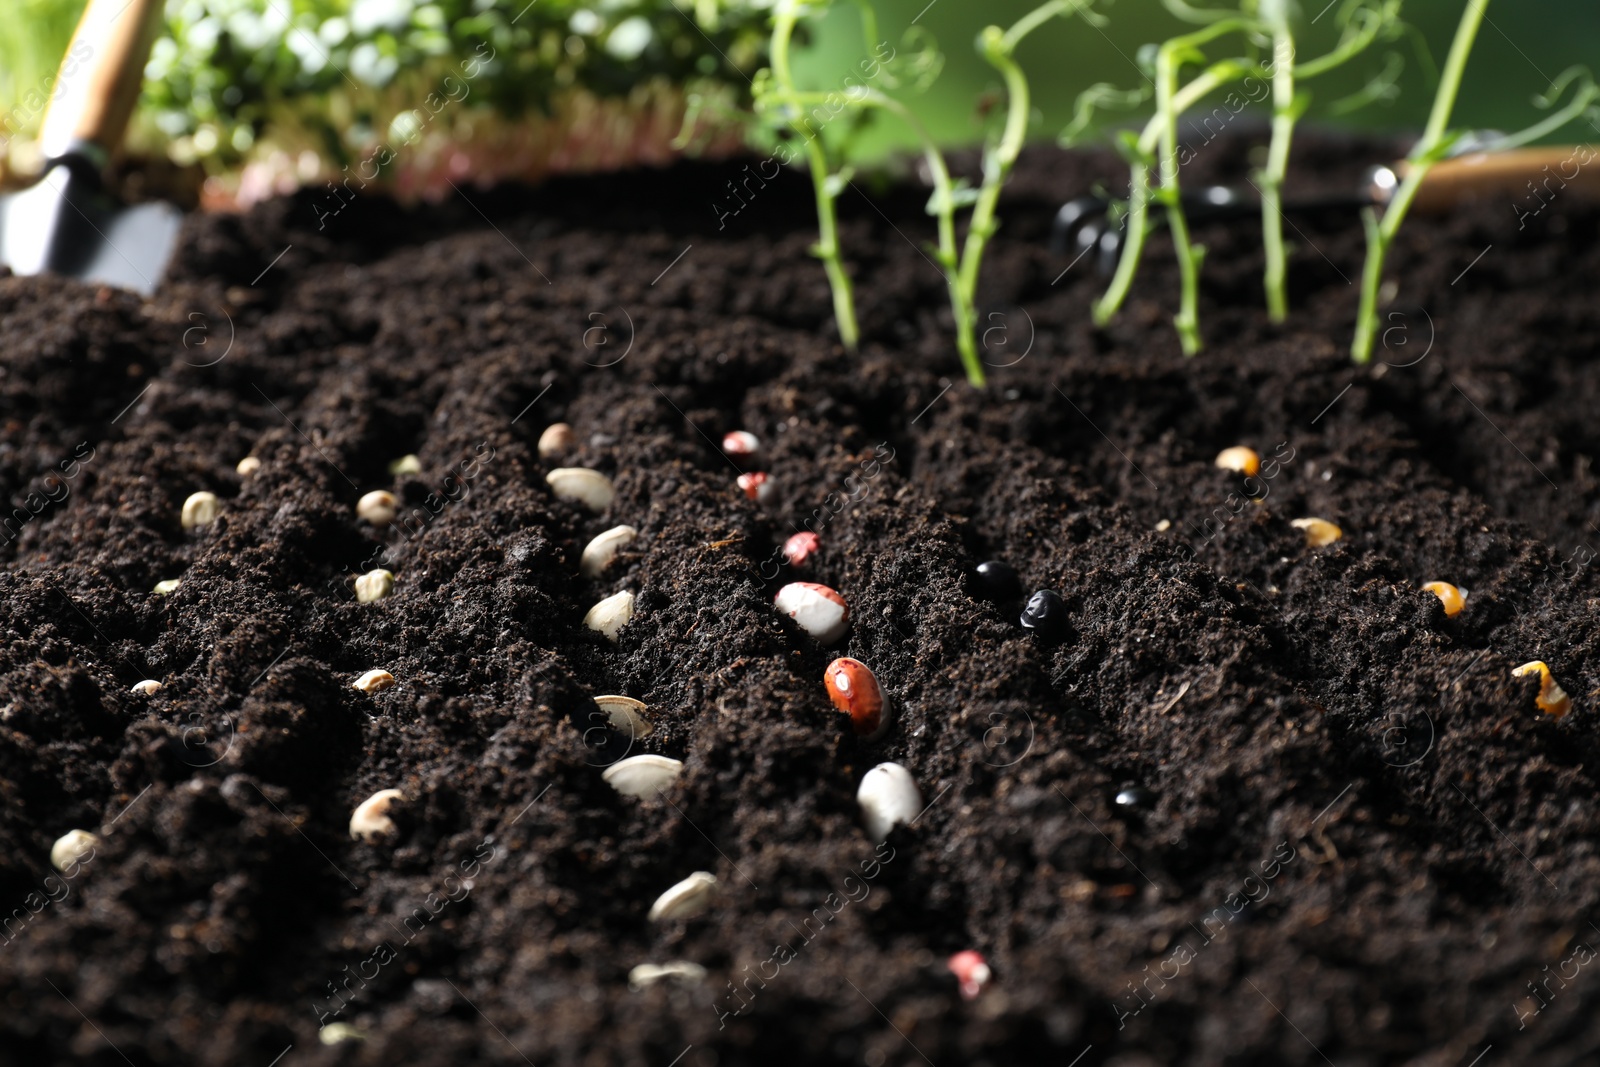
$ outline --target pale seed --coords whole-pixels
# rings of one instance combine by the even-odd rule
[[[557,497],[582,503],[597,514],[609,507],[616,495],[612,481],[600,472],[585,468],[556,468],[546,476],[547,483]]]
[[[666,921],[691,917],[704,911],[710,904],[717,885],[717,878],[709,872],[697,871],[662,894],[655,901],[648,914],[649,921]]]
[[[215,494],[208,491],[201,491],[190,495],[182,506],[180,520],[183,529],[190,530],[207,525],[215,520],[221,509],[221,502]]]
[[[634,607],[635,597],[632,592],[624,591],[602,600],[589,609],[583,620],[585,626],[602,634],[612,641],[616,641],[618,633],[631,619]]]
[[[654,754],[644,754],[623,759],[607,768],[601,777],[621,795],[646,799],[656,796],[668,789],[681,772],[684,765],[681,761]]]
[[[910,773],[903,765],[886,761],[867,772],[860,785],[857,796],[867,834],[874,844],[882,844],[895,824],[908,824],[920,814],[923,806],[921,794]]]
[[[393,590],[394,580],[392,573],[384,569],[376,569],[357,577],[354,584],[357,600],[362,603],[371,603],[389,596]]]
[[[362,495],[356,506],[356,511],[359,518],[374,526],[383,527],[392,523],[397,513],[397,498],[391,493],[384,490],[375,490]]]
[[[236,467],[236,473],[243,477],[247,477],[257,472],[260,468],[262,464],[260,459],[254,456],[247,456],[239,461]]]
[[[618,695],[602,695],[594,698],[597,706],[608,715],[611,726],[620,731],[626,732],[632,737],[644,737],[653,732],[653,725],[647,716],[647,707],[643,702],[630,697]]]
[[[587,577],[598,577],[609,567],[621,549],[636,539],[638,535],[637,529],[627,525],[620,525],[595,536],[583,550],[580,561],[580,572]]]
[[[390,672],[382,669],[373,669],[364,673],[353,683],[353,687],[364,692],[371,693],[383,690],[396,685],[396,680]]]
[[[94,850],[100,843],[100,838],[91,832],[79,829],[72,829],[62,836],[53,844],[50,854],[51,863],[57,870],[61,871],[87,858],[92,859]]]
[[[647,963],[638,965],[631,969],[628,976],[629,989],[637,991],[669,977],[688,984],[697,984],[703,981],[707,973],[703,966],[689,961],[671,961],[664,964]]]
[[[1320,518],[1311,517],[1292,520],[1291,525],[1303,531],[1308,547],[1323,547],[1342,539],[1342,530],[1337,525]]]
[[[175,591],[181,586],[181,579],[169,579],[158,582],[151,591],[156,595],[165,596]]]
[[[360,804],[352,814],[349,825],[350,838],[371,844],[397,834],[397,828],[389,815],[390,806],[404,799],[400,790],[391,788],[379,791]]]
[[[388,464],[388,472],[394,476],[417,474],[421,472],[422,468],[419,457],[414,454],[408,454]]]
[[[153,694],[162,688],[162,682],[152,679],[146,679],[134,684],[131,688],[131,692],[139,695],[148,696]]]
[[[544,458],[555,458],[572,449],[576,444],[576,433],[568,423],[555,423],[547,427],[540,436],[537,447],[540,456]]]
[[[1260,457],[1254,450],[1243,446],[1235,446],[1222,450],[1217,456],[1213,464],[1218,468],[1230,470],[1250,476],[1256,475],[1260,468]]]

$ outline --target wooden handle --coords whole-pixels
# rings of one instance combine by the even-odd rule
[[[159,25],[164,0],[89,0],[59,71],[55,91],[43,123],[40,145],[47,159],[63,155],[78,143],[91,143],[110,157],[120,146],[142,85],[144,68]]]
[[[1437,162],[1424,177],[1413,203],[1415,210],[1432,213],[1445,212],[1466,200],[1504,197],[1516,210],[1537,210],[1554,197],[1574,194],[1591,198],[1600,197],[1600,152],[1585,145],[1575,146],[1547,146],[1466,155]],[[1395,169],[1403,178],[1405,171],[1404,163]]]

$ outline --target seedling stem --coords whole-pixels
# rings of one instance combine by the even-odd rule
[[[829,187],[831,175],[826,151],[819,133],[808,130],[800,120],[804,109],[791,72],[789,49],[803,4],[800,0],[783,0],[775,10],[771,46],[771,69],[779,90],[778,96],[789,112],[791,128],[802,138],[813,185],[818,217],[819,239],[812,251],[823,263],[832,294],[836,322],[845,348],[854,351],[859,344],[859,331],[854,306],[852,285],[844,265],[838,237],[835,194]]]
[[[1377,305],[1385,257],[1419,187],[1434,163],[1444,156],[1450,145],[1447,129],[1471,49],[1486,12],[1489,0],[1467,0],[1441,75],[1438,88],[1424,133],[1411,152],[1406,173],[1379,221],[1371,208],[1364,210],[1364,223],[1368,241],[1352,355],[1355,362],[1364,364],[1370,361],[1378,324]]]

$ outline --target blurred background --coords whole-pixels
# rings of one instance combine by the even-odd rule
[[[680,148],[714,155],[743,145],[750,76],[764,65],[770,0],[169,0],[130,142],[134,150],[196,176],[214,203],[246,202],[346,175],[386,145],[392,150],[381,179],[402,197],[432,196],[454,174],[482,181],[669,159]],[[1456,111],[1457,127],[1514,129],[1538,118],[1530,99],[1570,65],[1600,66],[1600,5],[1593,0],[1503,0],[1490,6]],[[901,53],[936,48],[944,59],[939,77],[922,91],[898,93],[945,145],[981,143],[999,80],[972,45],[985,23],[1009,24],[1036,6],[1031,0],[879,0],[876,36]],[[1034,89],[1034,138],[1054,139],[1071,120],[1076,96],[1093,83],[1139,86],[1138,48],[1186,29],[1156,0],[1099,0],[1106,26],[1056,19],[1025,41],[1018,55]],[[1402,16],[1416,31],[1311,84],[1311,123],[1390,131],[1421,127],[1463,0],[1406,0]],[[3,0],[13,15],[0,43],[0,163],[13,178],[38,164],[32,138],[84,0]],[[798,81],[819,90],[838,89],[873,51],[856,4],[841,1],[813,17],[794,57]],[[1337,40],[1339,3],[1309,0],[1300,11],[1301,56],[1320,54]],[[912,144],[906,129],[885,119],[857,132],[846,149],[858,162],[872,163]],[[1590,130],[1580,124],[1556,139],[1581,141]],[[1141,112],[1106,115],[1111,125]]]

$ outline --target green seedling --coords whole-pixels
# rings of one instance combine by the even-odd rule
[[[1350,0],[1339,13],[1343,31],[1337,45],[1326,55],[1298,64],[1291,22],[1291,0],[1259,0],[1255,12],[1272,39],[1272,56],[1268,65],[1271,76],[1273,111],[1271,138],[1266,165],[1255,175],[1261,199],[1263,236],[1265,258],[1264,285],[1269,316],[1276,323],[1287,318],[1286,255],[1283,234],[1282,194],[1295,125],[1311,103],[1309,95],[1297,89],[1298,84],[1335,69],[1357,57],[1382,37],[1393,37],[1401,27],[1398,17],[1401,0]]]
[[[758,79],[756,90],[757,111],[780,109],[802,143],[814,189],[820,238],[811,251],[822,261],[829,282],[839,334],[846,349],[854,350],[859,342],[859,331],[854,308],[853,290],[839,243],[835,201],[849,179],[845,172],[833,173],[821,134],[805,124],[806,97],[795,86],[790,60],[790,45],[799,20],[806,7],[804,0],[781,0],[775,9],[769,54],[770,78]]]
[[[1134,279],[1148,232],[1150,202],[1155,199],[1164,208],[1179,263],[1182,288],[1179,313],[1173,318],[1184,354],[1194,354],[1201,346],[1197,312],[1198,278],[1205,247],[1192,243],[1181,199],[1177,133],[1179,117],[1202,98],[1224,86],[1261,70],[1259,63],[1250,58],[1231,58],[1209,64],[1201,48],[1229,34],[1252,34],[1258,27],[1253,19],[1224,16],[1201,29],[1169,40],[1156,47],[1152,74],[1156,112],[1137,135],[1129,130],[1119,138],[1119,146],[1130,163],[1130,188],[1121,255],[1107,292],[1093,305],[1095,325],[1106,325],[1123,305]],[[1202,70],[1185,84],[1180,80],[1183,69],[1198,64]]]
[[[1408,156],[1404,176],[1380,218],[1371,208],[1362,212],[1367,244],[1355,333],[1351,350],[1353,360],[1361,365],[1371,360],[1378,327],[1378,303],[1385,258],[1420,186],[1433,166],[1463,144],[1463,133],[1448,130],[1449,122],[1475,38],[1484,18],[1489,0],[1467,0],[1447,57],[1424,132]],[[1580,115],[1592,114],[1600,92],[1587,70],[1572,67],[1555,80],[1548,92],[1534,99],[1537,106],[1550,109],[1569,86],[1574,86],[1572,100],[1543,120],[1515,134],[1492,137],[1485,143],[1473,143],[1474,149],[1509,150],[1545,137]]]
[[[998,229],[997,210],[999,196],[1025,141],[1031,104],[1028,82],[1014,55],[1017,45],[1038,27],[1055,18],[1077,14],[1092,20],[1091,0],[1054,0],[1035,9],[1007,30],[991,25],[978,36],[978,52],[1001,73],[1007,92],[1006,118],[999,136],[985,150],[982,183],[975,189],[952,180],[945,157],[922,123],[903,103],[872,85],[853,86],[847,101],[854,109],[885,111],[904,122],[920,143],[934,189],[927,210],[937,221],[937,244],[932,252],[945,278],[955,324],[958,353],[970,383],[980,388],[987,384],[978,352],[976,297],[982,261],[988,241]],[[822,145],[808,139],[807,157],[812,173],[822,237],[817,250],[827,266],[842,336],[846,335],[846,314],[852,340],[856,335],[849,279],[843,268],[832,201],[843,187],[838,175],[829,171],[827,154]],[[788,73],[787,48],[795,28],[799,5],[793,0],[782,0],[775,19],[770,83],[758,78],[757,103],[770,113],[790,116],[789,121],[834,95],[798,91]],[[965,243],[957,245],[956,210],[971,206]],[[936,65],[923,61],[918,82],[924,87],[937,72]],[[862,4],[869,41],[875,25],[868,5]],[[897,79],[888,75],[881,83],[893,89]]]

